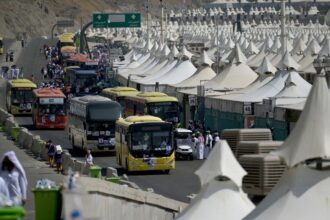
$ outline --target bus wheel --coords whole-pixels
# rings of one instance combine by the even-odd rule
[[[118,165],[122,166],[121,160],[121,156],[119,154],[118,156],[118,162],[117,160]]]
[[[72,148],[75,149],[76,147],[74,142],[74,138],[75,137],[71,136],[71,140]]]
[[[169,174],[170,172],[170,170],[168,169],[163,171],[165,175],[166,174]]]
[[[126,173],[129,174],[130,173],[127,157],[126,159],[126,163],[125,161],[126,165],[125,163],[126,167]]]

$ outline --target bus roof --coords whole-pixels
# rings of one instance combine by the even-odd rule
[[[86,103],[101,102],[112,102],[112,100],[108,98],[102,96],[96,95],[87,95],[85,96],[79,97],[75,97],[70,100],[73,101],[78,101]]]
[[[8,83],[13,88],[37,88],[36,84],[31,81],[27,79],[17,79],[13,80],[9,80]]]
[[[122,118],[118,120],[124,124],[132,124],[137,123],[154,122],[164,122],[161,118],[149,115],[145,115],[141,116],[130,116],[124,119]]]
[[[39,97],[52,98],[50,97],[55,98],[64,98],[66,97],[61,90],[62,89],[54,88],[38,88],[40,89],[36,89],[32,92],[34,92],[35,96],[41,98]]]
[[[64,33],[60,35],[59,34],[59,38],[64,37],[73,37],[76,35],[73,33],[67,32],[65,33]]]
[[[109,94],[113,94],[117,96],[118,97],[120,97],[130,95],[134,95],[140,92],[138,91],[134,88],[128,87],[115,87],[113,88],[106,88],[102,90],[102,94],[106,95]]]
[[[149,103],[158,102],[178,102],[178,99],[172,96],[168,96],[167,94],[159,92],[145,92],[143,93],[139,93],[135,95],[130,95],[129,97],[130,99],[134,99],[145,100],[145,102]]]
[[[96,70],[90,69],[89,70],[78,68],[68,68],[70,69],[66,69],[66,73],[71,74],[69,73],[74,74],[82,74],[80,75],[84,74],[88,75],[89,74],[95,74],[96,76]]]

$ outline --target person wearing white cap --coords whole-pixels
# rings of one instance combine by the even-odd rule
[[[55,148],[56,150],[54,156],[54,160],[56,164],[56,169],[57,173],[61,172],[61,174],[63,170],[62,167],[62,157],[63,153],[61,145],[56,145]]]
[[[28,183],[27,179],[26,174],[14,151],[9,151],[4,154],[1,163],[0,175],[4,180],[7,185],[9,194],[9,197],[12,202],[17,205],[24,205],[26,201],[27,197],[27,187]]]

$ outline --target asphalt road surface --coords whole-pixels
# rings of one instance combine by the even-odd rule
[[[176,170],[172,170],[169,174],[164,174],[161,172],[151,172],[128,174],[129,180],[134,182],[143,189],[152,188],[155,192],[170,198],[185,202],[189,202],[189,198],[187,196],[193,193],[198,193],[200,186],[199,179],[194,173],[197,168],[203,163],[199,160],[195,160],[193,161],[176,161]],[[40,49],[44,44],[55,45],[54,41],[47,40],[39,38],[31,40],[23,50],[16,63],[18,66],[23,67],[25,73],[25,77],[29,77],[33,72],[40,83],[42,79],[40,72],[41,67],[46,65],[47,62],[42,54],[40,54]],[[33,133],[41,136],[42,139],[46,140],[51,139],[55,144],[59,144],[64,148],[69,150],[72,155],[78,159],[84,159],[84,155],[85,153],[78,150],[73,150],[69,141],[67,133],[65,130],[35,130],[32,125],[31,117],[16,117],[16,121],[22,126],[28,128]],[[104,168],[111,166],[112,167],[118,168],[119,173],[124,172],[117,166],[114,155],[107,153],[99,153],[97,154],[93,154],[95,163]],[[0,106],[5,109],[5,80],[0,80]]]

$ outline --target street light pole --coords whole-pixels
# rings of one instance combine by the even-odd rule
[[[286,52],[287,44],[285,28],[285,0],[281,0],[282,4],[281,2],[281,33],[282,49],[282,55],[284,58],[284,56]]]
[[[164,40],[163,25],[163,12],[164,14],[163,5],[163,0],[160,0],[161,12],[160,27],[161,25],[161,43],[164,44]]]

